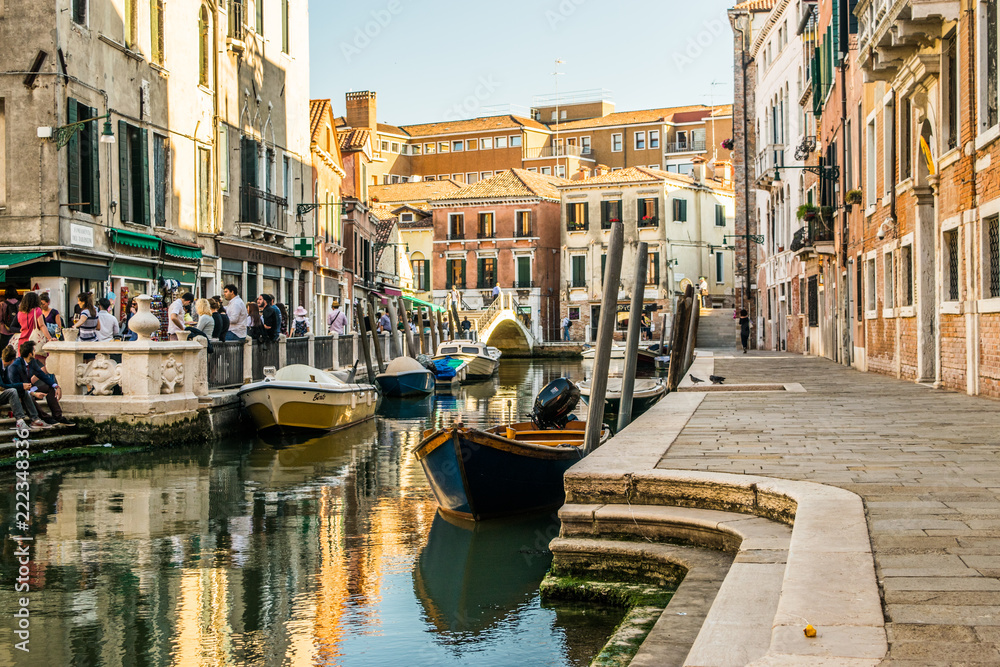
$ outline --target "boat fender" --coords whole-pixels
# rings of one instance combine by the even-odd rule
[[[366,401],[366,405],[370,406],[372,404],[373,394],[375,392],[365,392],[364,394]]]
[[[352,392],[351,393],[351,408],[353,409],[356,407],[357,403],[357,397],[356,393]]]

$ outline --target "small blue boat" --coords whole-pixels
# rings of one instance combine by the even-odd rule
[[[446,356],[432,359],[436,384],[436,388],[443,390],[453,388],[466,381],[468,369],[468,361],[455,357]]]
[[[402,397],[425,396],[433,392],[435,387],[435,374],[411,357],[399,357],[389,362],[384,373],[376,374],[375,381],[380,387],[384,396],[389,397]]]

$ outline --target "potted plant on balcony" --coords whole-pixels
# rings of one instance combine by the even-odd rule
[[[721,146],[725,150],[729,150],[729,151],[733,150],[734,146],[734,141],[731,137],[722,141]]]
[[[803,204],[798,207],[796,214],[798,219],[807,222],[811,222],[816,219],[819,213],[818,207],[810,204]]]
[[[646,225],[651,225],[655,222],[655,217],[653,216],[646,215],[641,218],[642,222]]]
[[[844,200],[845,202],[845,207],[848,212],[852,211],[852,206],[855,204],[861,205],[863,201],[863,192],[859,189],[851,189],[846,192]]]

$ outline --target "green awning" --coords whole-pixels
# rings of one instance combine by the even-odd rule
[[[202,259],[202,252],[200,248],[183,245],[179,245],[168,241],[164,241],[164,250],[166,255],[177,258],[188,259]]]
[[[197,272],[169,267],[163,267],[161,271],[162,277],[176,280],[180,283],[188,285],[194,285],[197,280]]]
[[[29,263],[47,255],[49,253],[31,252],[26,253],[0,253],[0,281],[6,280],[6,269]]]
[[[412,296],[403,293],[402,297],[404,300],[426,307],[430,308],[432,312],[434,311],[447,312],[447,309],[441,306],[428,302],[422,300]]]
[[[155,278],[155,267],[151,265],[146,265],[124,261],[116,259],[113,264],[111,270],[111,274],[115,276],[151,280]]]
[[[117,229],[110,229],[111,241],[119,244],[143,249],[154,250],[158,250],[160,246],[161,240],[158,236],[125,230]]]

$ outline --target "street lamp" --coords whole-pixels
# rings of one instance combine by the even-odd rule
[[[112,124],[110,120],[111,112],[109,111],[105,115],[89,118],[55,128],[55,142],[58,150],[68,145],[73,136],[83,128],[85,124],[103,119],[104,121],[99,141],[105,144],[114,144],[116,140],[113,130]],[[42,130],[48,128],[39,128],[39,137],[46,136],[51,139],[52,135],[51,131],[47,132],[43,134]]]

